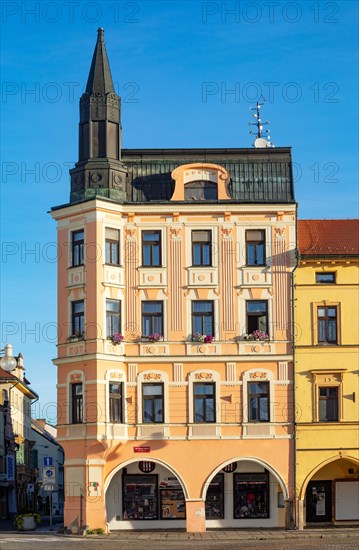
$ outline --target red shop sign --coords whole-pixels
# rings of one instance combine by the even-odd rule
[[[136,452],[150,452],[150,447],[141,446],[139,447],[133,447],[133,451]]]

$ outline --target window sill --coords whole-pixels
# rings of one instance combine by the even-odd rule
[[[339,346],[340,344],[336,342],[330,343],[332,342],[318,342],[317,341],[316,346],[321,347],[332,347]]]

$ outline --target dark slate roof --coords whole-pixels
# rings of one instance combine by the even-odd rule
[[[253,149],[126,149],[122,151],[122,159],[127,169],[127,202],[144,203],[155,201],[161,202],[170,200],[174,190],[174,182],[171,177],[171,173],[177,166],[193,163],[203,163],[207,162],[217,164],[227,169],[230,175],[229,191],[234,202],[245,203],[295,203],[294,197],[291,155],[291,148]]]

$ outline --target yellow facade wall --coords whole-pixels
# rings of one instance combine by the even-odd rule
[[[300,528],[307,522],[306,498],[309,482],[317,480],[359,480],[359,388],[358,379],[359,365],[358,320],[359,310],[358,261],[354,259],[315,259],[304,259],[295,272],[295,391],[296,413],[296,490],[298,497],[298,519]],[[328,344],[318,343],[317,307],[337,307],[337,344]],[[320,421],[319,410],[319,387],[338,387],[338,421]],[[335,273],[335,284],[316,283],[316,273]],[[333,501],[333,515],[330,519],[335,522]]]

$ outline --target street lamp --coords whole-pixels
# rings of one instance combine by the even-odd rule
[[[3,350],[1,350],[5,355],[1,359],[1,366],[6,372],[10,372],[15,369],[17,365],[17,361],[12,355],[12,345],[10,344],[6,344]]]

